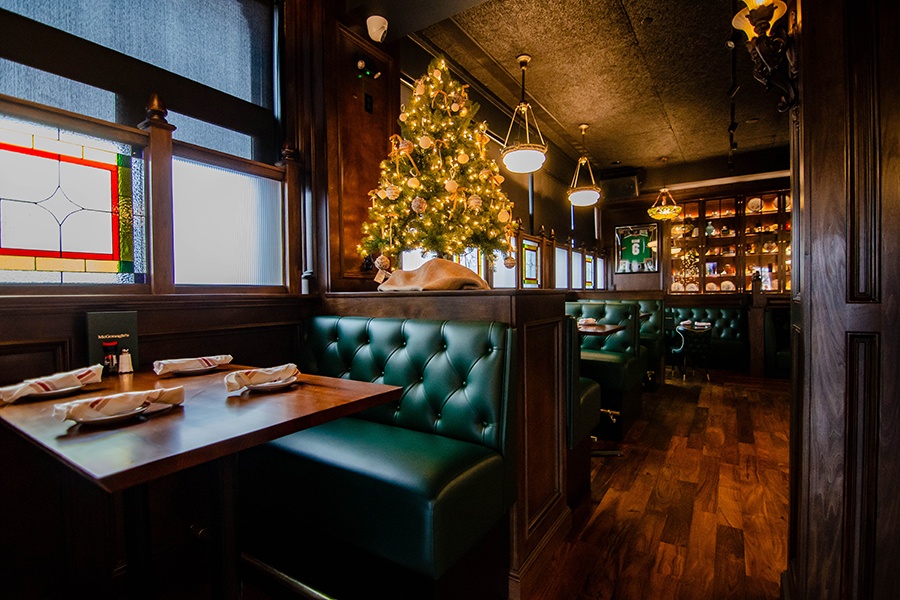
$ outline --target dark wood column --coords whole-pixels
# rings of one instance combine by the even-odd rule
[[[886,0],[823,0],[805,2],[799,28],[801,105],[794,157],[800,208],[795,225],[801,236],[794,253],[801,269],[794,292],[797,317],[794,326],[795,349],[792,448],[792,499],[789,567],[782,593],[786,598],[852,600],[895,598],[900,584],[900,542],[900,505],[895,497],[900,477],[900,435],[896,432],[900,411],[898,299],[900,286],[900,104],[896,100],[900,91],[900,44],[894,30],[900,19],[900,4]]]

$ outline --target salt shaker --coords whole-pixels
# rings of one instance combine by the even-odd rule
[[[132,358],[130,352],[127,348],[122,350],[122,352],[119,357],[118,372],[120,374],[133,372]]]

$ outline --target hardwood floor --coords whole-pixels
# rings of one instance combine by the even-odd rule
[[[699,378],[669,381],[654,393],[644,393],[644,414],[618,446],[625,453],[621,458],[593,457],[591,496],[576,512],[576,525],[543,576],[539,597],[548,600],[773,600],[779,597],[779,576],[786,567],[788,516],[788,478],[789,384],[786,380],[757,379],[716,371],[710,384]]]

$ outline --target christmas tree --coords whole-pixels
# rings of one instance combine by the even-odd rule
[[[417,249],[447,258],[478,248],[493,264],[494,252],[499,250],[507,254],[506,267],[514,266],[512,239],[515,231],[511,216],[512,204],[500,188],[503,178],[496,163],[487,157],[488,136],[486,123],[473,124],[472,120],[479,107],[467,97],[466,86],[451,78],[445,60],[435,57],[424,76],[416,81],[409,106],[402,106],[399,121],[402,135],[391,136],[391,152],[382,162],[379,186],[368,193],[372,202],[368,220],[362,227],[363,239],[357,250],[363,257],[376,256],[375,264],[381,271],[390,268],[390,257],[397,258],[402,251]]]

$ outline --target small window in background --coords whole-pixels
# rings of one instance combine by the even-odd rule
[[[173,197],[175,276],[175,284],[238,285],[283,286],[283,207],[281,182],[192,161],[176,158],[173,162]]]
[[[541,284],[541,265],[540,246],[537,242],[523,238],[522,243],[522,258],[523,262],[522,269],[522,283],[524,288],[538,288]]]
[[[504,263],[506,256],[502,251],[494,251],[495,259],[493,267],[493,288],[498,289],[514,289],[516,286],[516,271],[515,267],[511,268],[507,268]],[[514,239],[512,244],[515,245]]]
[[[558,289],[565,289],[569,287],[568,283],[569,275],[569,252],[567,248],[555,247],[555,270],[556,276],[555,287]]]
[[[587,254],[585,258],[585,289],[595,289],[595,274],[596,268],[595,259],[592,254]]]
[[[571,289],[580,289],[584,288],[583,281],[584,258],[582,252],[573,251],[572,255],[571,276]]]
[[[399,268],[403,270],[413,270],[418,268],[428,261],[436,256],[436,254],[432,252],[427,252],[423,254],[420,250],[413,250],[401,252]]]
[[[596,270],[595,289],[606,289],[606,276],[607,262],[605,258],[598,257],[596,260]]]
[[[143,160],[132,157],[132,148],[128,145],[0,116],[0,283],[144,283],[146,270]]]
[[[462,254],[453,257],[454,262],[456,262],[470,269],[480,277],[484,278],[484,270],[481,250],[476,249],[470,249]]]

